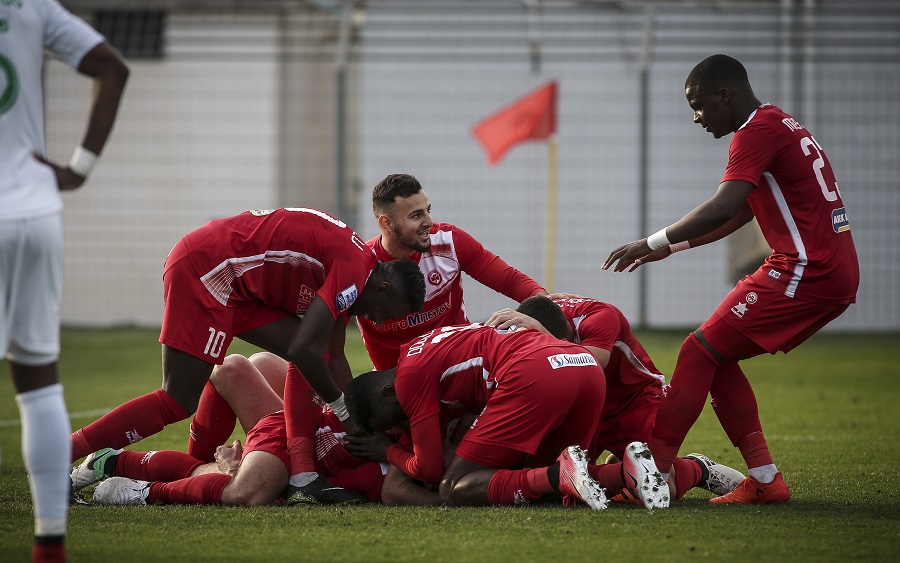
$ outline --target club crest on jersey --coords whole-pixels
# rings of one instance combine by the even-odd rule
[[[559,354],[547,357],[552,369],[557,369],[574,366],[597,365],[595,358],[589,353],[582,353],[578,354]]]
[[[849,220],[844,207],[832,210],[832,223],[834,232],[838,233],[850,230]]]
[[[737,317],[742,318],[748,309],[748,304],[743,302],[739,301],[737,305],[736,305],[731,308],[731,312],[735,314]]]
[[[437,286],[441,284],[443,278],[440,273],[437,269],[432,269],[428,274],[428,280],[431,285]]]
[[[354,284],[339,292],[336,298],[336,305],[339,312],[342,312],[349,308],[356,300],[358,296],[357,286]]]

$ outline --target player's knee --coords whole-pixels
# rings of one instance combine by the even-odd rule
[[[441,484],[440,489],[440,495],[442,503],[448,506],[463,506],[472,504],[471,499],[477,496],[476,484],[470,479],[463,478],[457,481],[444,480]]]
[[[217,387],[222,384],[224,384],[240,375],[244,369],[251,367],[249,360],[241,354],[231,354],[226,357],[221,365],[216,366],[211,374],[210,379]]]
[[[222,504],[237,506],[262,506],[270,503],[273,499],[270,494],[266,494],[258,488],[252,489],[235,484],[232,482],[223,493],[222,500]]]

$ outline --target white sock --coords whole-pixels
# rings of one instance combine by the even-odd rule
[[[57,536],[66,534],[66,520],[69,496],[71,443],[71,428],[63,395],[63,387],[59,384],[55,384],[16,395],[22,426],[22,451],[28,474],[34,508],[36,536]]]
[[[748,469],[749,475],[759,482],[764,484],[774,482],[775,476],[778,472],[777,467],[773,464],[769,464],[762,466]]]
[[[320,475],[316,472],[304,472],[298,474],[292,475],[289,480],[289,484],[294,486],[301,487],[306,485],[310,483],[316,479]]]

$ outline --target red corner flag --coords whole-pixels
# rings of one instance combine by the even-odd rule
[[[545,140],[556,132],[557,113],[556,109],[557,91],[557,83],[552,80],[475,124],[472,129],[473,134],[483,146],[488,156],[488,160],[491,165],[496,164],[510,148],[521,142],[531,140]]]

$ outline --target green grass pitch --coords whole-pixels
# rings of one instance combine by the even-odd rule
[[[755,389],[770,448],[795,495],[788,504],[776,506],[709,506],[707,492],[695,490],[666,510],[651,512],[635,506],[614,506],[603,512],[543,505],[515,508],[397,508],[380,506],[303,508],[280,507],[244,508],[165,506],[137,507],[74,507],[70,510],[68,548],[70,562],[162,561],[166,563],[204,561],[651,561],[900,561],[900,368],[893,354],[900,344],[900,335],[823,334],[815,337],[790,354],[755,358],[742,363]],[[90,422],[105,410],[158,387],[161,381],[158,332],[138,329],[63,330],[61,374],[74,429]],[[0,562],[29,561],[32,529],[31,503],[21,455],[18,414],[7,368],[0,368]],[[698,451],[746,471],[708,406],[686,440],[682,454]],[[685,331],[638,334],[661,371],[670,375]],[[186,448],[188,423],[184,421],[132,447],[139,450]],[[357,333],[348,334],[348,357],[356,373],[370,368]],[[254,349],[236,341],[230,352],[250,353]]]

